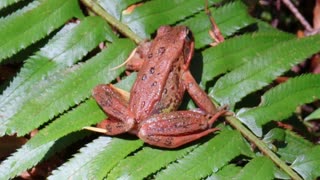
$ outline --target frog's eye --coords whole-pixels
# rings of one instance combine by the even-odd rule
[[[187,35],[185,38],[185,41],[188,43],[192,41],[193,41],[193,36],[190,30],[189,32],[188,30]]]

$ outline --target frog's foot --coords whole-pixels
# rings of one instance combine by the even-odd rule
[[[101,133],[108,135],[116,135],[124,133],[130,131],[134,125],[135,121],[132,119],[125,122],[124,122],[117,120],[109,119],[107,119],[97,124],[97,127],[86,127],[82,128],[85,129],[96,132]]]

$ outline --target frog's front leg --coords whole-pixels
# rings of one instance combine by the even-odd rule
[[[175,111],[167,113],[155,115],[148,119],[143,122],[140,127],[138,134],[139,138],[146,142],[146,143],[160,147],[171,148],[175,148],[198,139],[208,134],[217,130],[217,128],[211,128],[212,125],[219,116],[225,112],[221,111],[215,114],[211,117],[198,112],[188,111]]]
[[[104,133],[110,135],[114,135],[119,134],[130,131],[134,126],[135,122],[133,113],[129,110],[128,105],[128,98],[127,98],[113,86],[110,84],[106,85],[99,85],[94,88],[93,92],[93,96],[102,109],[108,114],[109,118],[103,121],[97,125],[97,127],[102,128],[106,130]]]
[[[207,113],[213,114],[217,112],[217,110],[216,108],[209,97],[208,96],[205,91],[202,90],[193,77],[190,72],[191,71],[186,71],[183,75],[183,77],[182,77],[187,90],[192,99],[197,105],[199,108]]]

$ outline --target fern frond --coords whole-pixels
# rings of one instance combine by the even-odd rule
[[[320,109],[319,108],[313,112],[305,118],[305,122],[306,121],[317,119],[320,119]]]
[[[118,0],[109,0],[107,1],[101,1],[99,2],[100,6],[104,9],[111,15],[116,18],[116,19],[121,20],[122,13],[126,14],[123,11],[131,5],[132,5],[141,1],[142,0],[121,0],[121,2]]]
[[[263,95],[261,104],[255,108],[243,110],[237,114],[238,118],[250,128],[256,135],[261,136],[262,132],[261,126],[273,120],[280,121],[290,116],[294,112],[296,107],[305,103],[308,103],[320,98],[320,84],[318,83],[320,80],[320,75],[307,74],[296,78],[293,78],[284,83],[283,83],[272,89]]]
[[[244,35],[229,39],[222,43],[217,46],[213,47],[207,49],[202,52],[204,65],[203,70],[202,82],[206,82],[213,79],[217,76],[232,70],[246,63],[257,56],[257,52],[265,51],[271,51],[274,46],[279,43],[287,41],[293,38],[293,36],[289,34],[280,32],[274,33],[261,33],[257,33]]]
[[[240,67],[235,69],[218,80],[209,95],[213,97],[216,101],[223,105],[228,105],[232,107],[245,96],[261,88],[266,86],[272,82],[275,78],[287,71],[294,65],[302,61],[306,58],[319,51],[320,49],[320,35],[299,39],[294,39],[284,42],[278,44],[267,50],[260,52],[247,63]],[[310,46],[311,43],[315,46]]]
[[[150,38],[150,34],[154,32],[160,25],[169,24],[173,24],[200,11],[200,10],[204,9],[204,2],[200,1],[188,0],[177,1],[165,0],[152,0],[154,1],[149,1],[138,7],[132,13],[123,15],[122,22],[126,24],[138,35],[143,38]],[[211,5],[222,0],[209,0],[207,4]]]
[[[254,178],[256,178],[260,180],[267,180],[272,179],[274,178],[274,174],[275,166],[271,160],[267,157],[257,157],[253,159],[239,172],[239,174],[232,178],[237,179],[248,179],[252,178],[252,174],[255,174]]]
[[[76,70],[68,69],[64,73],[61,81],[53,85],[48,89],[43,92],[37,97],[27,102],[20,111],[11,118],[8,127],[13,132],[17,132],[18,135],[22,135],[28,133],[33,129],[74,105],[79,103],[91,95],[91,90],[97,85],[101,83],[107,83],[119,76],[122,69],[109,70],[124,61],[132,50],[134,46],[133,42],[123,39],[119,39],[114,43],[97,55],[88,61],[80,65]]]
[[[12,177],[16,176],[23,171],[29,169],[34,165],[42,161],[44,157],[50,157],[54,153],[65,147],[75,141],[81,139],[84,135],[89,134],[82,132],[78,133],[84,126],[88,126],[92,124],[99,122],[106,117],[104,113],[98,106],[95,101],[91,99],[81,104],[76,108],[57,119],[40,131],[30,140],[26,144],[10,157],[6,160],[1,163],[0,166],[1,177]],[[12,167],[9,172],[8,167]],[[0,178],[1,179],[9,179],[7,178]],[[25,159],[21,157],[26,156]],[[58,146],[59,148],[55,147]]]
[[[278,151],[277,152],[283,160],[288,163],[293,163],[294,160],[301,154],[308,152],[314,145],[309,141],[305,139],[303,138],[305,137],[300,136],[295,133],[288,130],[281,130],[285,132],[285,139],[281,142],[284,142],[285,146],[281,147],[278,147]]]
[[[247,15],[247,9],[244,4],[240,1],[236,1],[225,5],[219,8],[210,8],[209,10],[211,11],[214,18],[222,33],[226,37],[233,35],[238,30],[247,26],[254,23],[256,21],[251,17]],[[201,12],[193,17],[191,17],[185,21],[178,24],[187,25],[192,31],[195,36],[195,48],[201,48],[213,42],[213,41],[208,32],[211,27],[211,25],[209,22],[207,13]]]
[[[36,141],[29,141],[9,157],[5,160],[1,162],[0,167],[0,179],[10,179],[18,175],[24,171],[31,168],[38,163],[46,159],[51,156],[58,151],[63,149],[74,142],[84,137],[89,133],[79,132],[77,133],[73,133],[61,138],[56,141],[51,141],[35,146],[32,144]]]
[[[189,147],[173,151],[147,147],[144,148],[132,156],[126,158],[119,162],[117,166],[109,173],[107,177],[111,179],[122,179],[126,178],[133,179],[143,179],[161,169],[165,167],[170,163],[176,160],[181,158],[191,151],[197,146],[194,145]]]
[[[304,179],[310,180],[315,179],[320,176],[320,146],[318,145],[304,153],[299,155],[292,164],[292,168],[298,172]]]
[[[174,163],[168,165],[164,170],[159,172],[156,176],[156,179],[199,179],[207,176],[213,173],[215,173],[224,166],[235,157],[240,155],[244,150],[250,151],[248,145],[244,141],[241,136],[239,132],[235,131],[225,130],[207,142],[201,145],[191,152],[186,156]]]
[[[70,19],[75,16],[80,17],[82,16],[78,3],[76,0],[49,0],[45,1],[41,1],[41,4],[27,12],[22,13],[18,13],[15,18],[8,18],[8,20],[4,19],[2,20],[2,24],[0,30],[0,37],[1,41],[0,50],[0,61],[14,54],[18,51],[25,48],[30,45],[44,37],[51,32],[61,26]],[[11,15],[12,17],[16,15]]]
[[[224,180],[228,180],[230,179],[239,173],[241,169],[241,167],[237,166],[234,164],[229,164],[225,166],[219,171],[215,174],[213,174],[206,179],[209,180],[217,180],[215,179]]]
[[[24,104],[38,96],[51,87],[54,83],[59,83],[66,73],[70,73],[76,69],[75,67],[69,68],[70,66],[78,61],[101,42],[105,39],[106,34],[111,31],[111,30],[101,18],[95,17],[85,18],[79,25],[71,24],[67,25],[52,38],[45,47],[44,47],[32,57],[27,60],[21,70],[0,97],[0,134],[5,134],[7,122],[13,115],[20,111]],[[107,35],[109,40],[116,39],[111,35]],[[91,27],[94,25],[96,27],[93,31]]]
[[[102,136],[80,150],[79,154],[77,154],[68,162],[61,166],[60,166],[58,170],[53,171],[53,175],[48,178],[52,180],[66,179],[103,179],[108,172],[122,159],[135,150],[140,147],[144,143],[140,140],[127,140],[115,138],[105,137]]]

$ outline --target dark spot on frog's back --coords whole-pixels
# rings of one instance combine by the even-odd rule
[[[149,53],[147,57],[149,58],[149,59],[153,57],[153,54],[151,53]]]
[[[152,87],[157,85],[157,81],[154,81],[151,85]]]
[[[151,67],[149,71],[151,75],[152,74],[155,72],[155,68],[153,67]]]
[[[163,93],[166,94],[167,94],[167,88],[164,88],[164,89]]]
[[[144,74],[141,79],[142,80],[144,80],[148,77],[146,76],[148,75]]]
[[[160,47],[158,50],[158,54],[161,55],[166,51],[166,48],[164,47]]]

